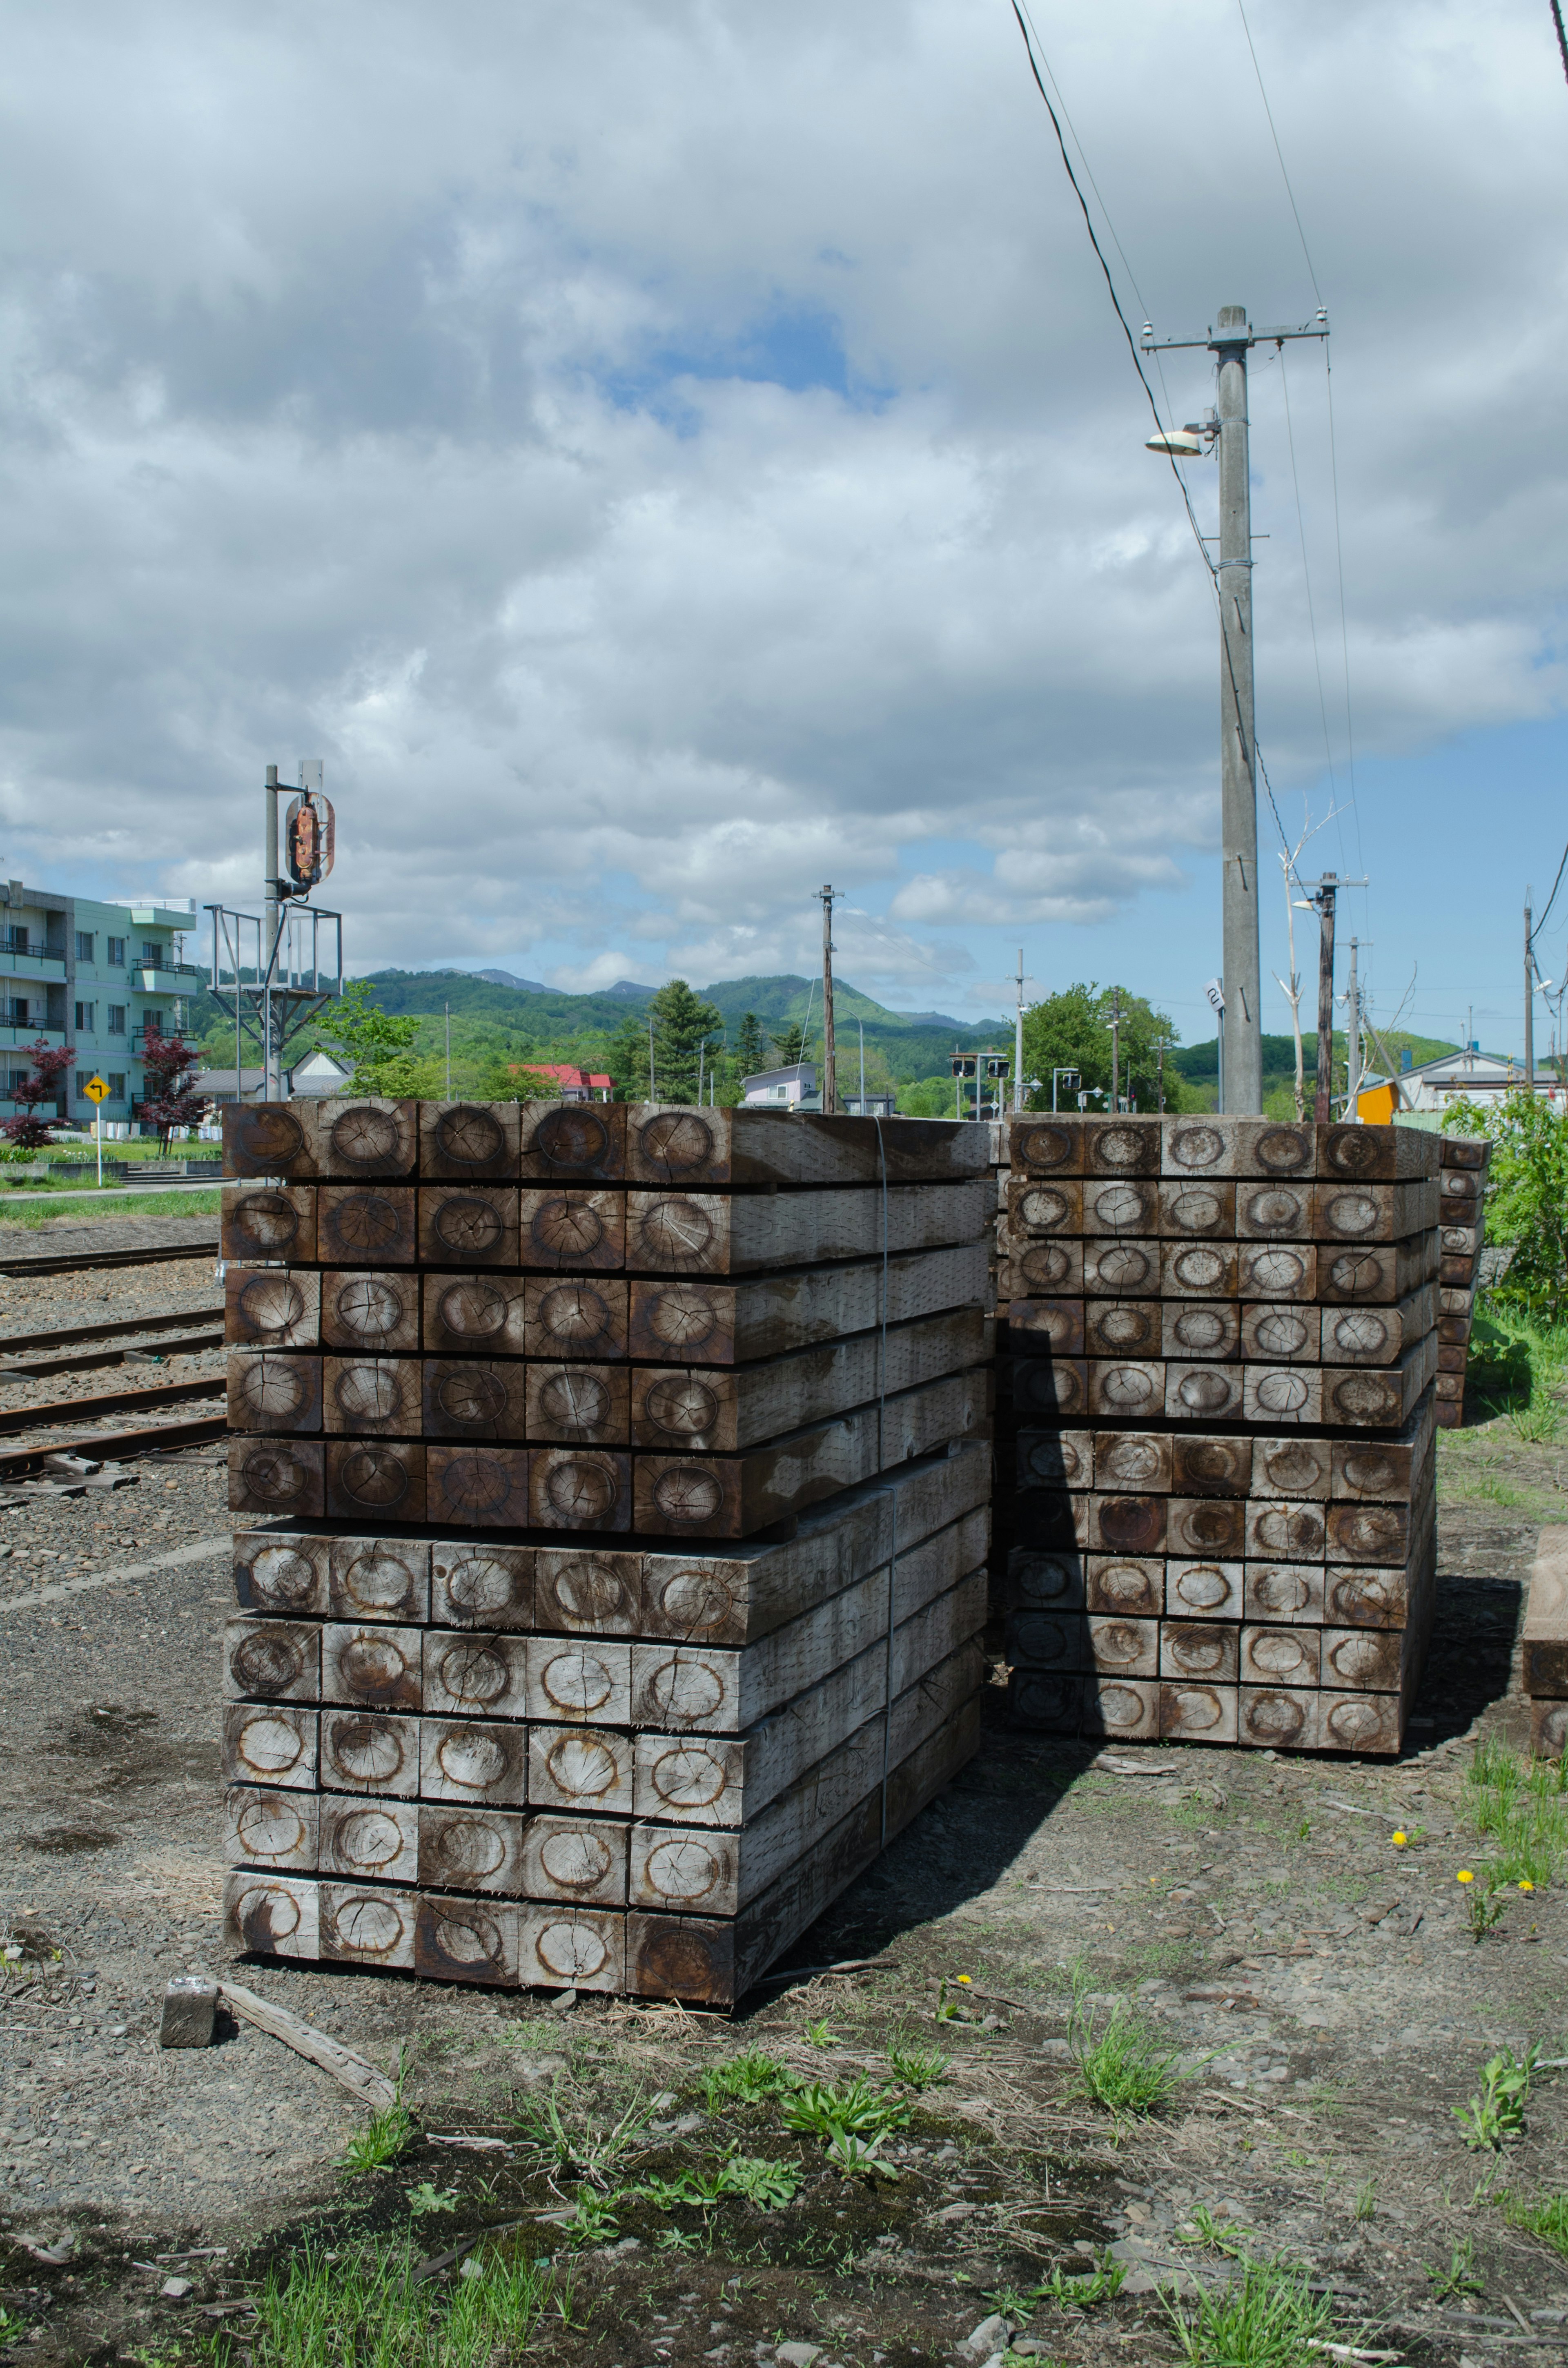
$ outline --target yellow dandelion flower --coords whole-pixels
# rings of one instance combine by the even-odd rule
[[[1407,1835],[1402,1830],[1396,1830],[1392,1837],[1392,1844],[1397,1847],[1403,1847],[1406,1845],[1408,1839]]]
[[[1532,1881],[1527,1878],[1520,1880],[1517,1885],[1518,1890],[1524,1894],[1532,1893],[1535,1887]]]
[[[1462,1884],[1471,1883],[1474,1879],[1473,1872],[1469,1870],[1459,1870],[1456,1874],[1456,1880]]]
[[[959,1983],[966,1986],[970,1986],[971,1982],[971,1977],[966,1975],[960,1975],[956,1977]]]

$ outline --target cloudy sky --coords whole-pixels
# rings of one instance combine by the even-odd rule
[[[0,775],[8,874],[81,889],[255,903],[263,764],[324,757],[351,965],[495,964],[567,987],[811,967],[824,880],[842,890],[839,967],[897,1007],[994,1012],[1020,943],[1033,981],[1120,977],[1207,1035],[1200,988],[1218,965],[1217,647],[1212,594],[1063,172],[1007,0],[624,0],[83,5],[9,6],[0,165],[6,532]],[[1317,824],[1302,866],[1371,876],[1346,906],[1382,1019],[1517,1046],[1523,896],[1543,901],[1568,835],[1562,636],[1568,526],[1568,100],[1546,0],[1250,0],[1248,20],[1306,236],[1292,219],[1237,0],[1034,0],[1033,16],[1130,319],[1199,336],[1231,301],[1260,324],[1332,316],[1337,525],[1322,349],[1258,350],[1253,393],[1259,733],[1288,836]],[[1208,354],[1165,356],[1163,398],[1180,422],[1212,400]],[[1568,971],[1568,884],[1540,949],[1550,976]],[[1286,968],[1282,887],[1266,907],[1265,971]],[[1210,462],[1187,471],[1203,530],[1214,524]]]

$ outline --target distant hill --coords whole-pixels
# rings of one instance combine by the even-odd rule
[[[544,1043],[554,1038],[610,1033],[624,1022],[629,1011],[647,1003],[656,990],[625,980],[597,993],[578,996],[510,981],[510,973],[448,970],[415,972],[391,968],[366,975],[365,982],[389,1014],[440,1015],[444,1004],[471,1019],[490,1021]],[[868,1047],[880,1047],[900,1083],[947,1073],[954,1045],[1011,1044],[1012,1023],[994,1019],[969,1022],[940,1013],[905,1014],[891,1011],[842,979],[835,981],[835,1022],[841,1060],[854,1058],[862,1020]],[[821,983],[794,973],[721,981],[697,991],[719,1008],[732,1041],[744,1014],[754,1011],[767,1030],[810,1019],[810,1033],[820,1052]]]
[[[523,992],[548,993],[542,983],[521,978],[499,969],[482,969],[471,974],[494,985]]]

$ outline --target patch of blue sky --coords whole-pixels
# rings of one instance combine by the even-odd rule
[[[647,410],[684,433],[694,430],[697,416],[677,391],[683,381],[742,381],[776,385],[790,393],[829,392],[852,409],[876,410],[885,405],[897,390],[866,379],[850,368],[837,316],[821,308],[778,306],[729,336],[698,337],[652,347],[636,367],[603,375],[599,382],[618,408]]]

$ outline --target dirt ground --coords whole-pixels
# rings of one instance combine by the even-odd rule
[[[1067,2363],[1176,2359],[1162,2294],[1233,2275],[1231,2248],[1305,2263],[1349,2339],[1415,2364],[1568,2357],[1568,2258],[1506,2221],[1503,2192],[1534,2199],[1567,2185],[1568,2073],[1538,2074],[1520,2135],[1500,2155],[1468,2151],[1456,2113],[1499,2045],[1568,2055],[1568,1917],[1556,1886],[1513,1896],[1499,1927],[1474,1942],[1455,1872],[1481,1860],[1463,1781],[1480,1732],[1522,1735],[1514,1645],[1538,1524],[1562,1515],[1564,1449],[1523,1443],[1502,1421],[1441,1439],[1440,1622],[1408,1751],[1397,1764],[1147,1747],[1102,1751],[1007,1732],[997,1686],[982,1754],[790,1955],[796,1967],[868,1966],[766,1983],[733,2018],[579,1998],[574,2004],[229,1958],[220,1937],[218,1630],[228,1608],[221,1473],[199,1456],[142,1465],[136,1489],[60,1503],[0,1563],[0,1921],[14,1945],[0,1998],[0,2348],[30,2361],[164,2362],[250,2357],[202,2306],[243,2297],[301,2248],[404,2243],[434,2260],[484,2228],[521,2222],[494,2243],[551,2260],[550,2302],[527,2357],[589,2368],[753,2361],[863,2368],[988,2362],[1005,2349]],[[403,2077],[415,2133],[398,2159],[369,2174],[338,2166],[367,2112],[313,2066],[243,2024],[206,2052],[160,2052],[155,2036],[165,1980],[189,1968],[231,1975]],[[881,2149],[894,2178],[834,2169],[819,2137],[787,2129],[778,2096],[744,2105],[707,2091],[706,2076],[746,2048],[813,2080],[894,2082],[890,2047],[949,2058]],[[1131,2001],[1185,2074],[1164,2112],[1119,2123],[1079,2095],[1068,2034],[1076,1965],[1082,2014]],[[713,2172],[728,2152],[785,2167],[790,2202],[649,2200],[628,2187]],[[1116,2296],[1079,2305],[1032,2292],[1108,2250],[1126,2276]],[[504,2141],[486,2152],[438,2144],[463,2133]],[[564,2135],[557,2144],[537,2117],[553,2096]],[[7,1331],[51,1320],[7,1304]],[[455,2258],[433,2285],[460,2292]]]

